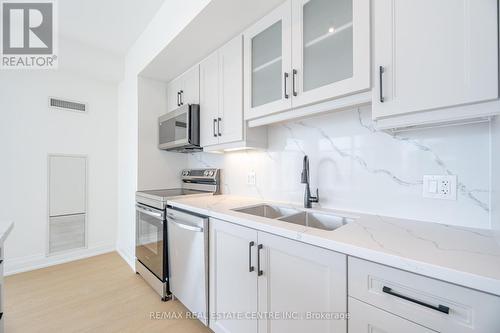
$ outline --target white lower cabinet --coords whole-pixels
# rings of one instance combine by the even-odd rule
[[[429,333],[436,332],[426,328],[377,308],[360,301],[353,298],[349,297],[349,312],[350,316],[349,323],[349,332],[356,333]]]
[[[259,321],[259,333],[301,333],[305,332],[324,333],[335,333],[346,332],[347,323],[344,316],[347,310],[346,256],[338,253],[270,234],[258,232],[258,247],[260,247],[260,275],[258,279],[258,313],[264,313],[293,316],[288,320],[279,318]],[[259,276],[259,264],[256,271]]]
[[[348,276],[349,296],[393,314],[399,318],[403,318],[437,332],[446,333],[500,333],[500,297],[495,296],[452,284],[360,259],[349,257],[349,271]],[[348,308],[351,312],[350,325],[363,325],[367,318],[352,315],[352,308]],[[407,332],[399,330],[389,330],[386,332]],[[399,321],[395,319],[395,328]],[[361,324],[355,323],[361,319]],[[387,325],[392,324],[392,322],[387,321]]]
[[[209,224],[210,233],[209,238],[209,308],[211,315],[209,326],[215,333],[250,333],[257,332],[257,321],[237,318],[238,314],[248,314],[257,312],[257,283],[255,272],[250,272],[249,265],[255,265],[254,259],[256,254],[256,247],[257,231],[247,228],[224,222],[211,218]]]
[[[346,256],[341,254],[298,242],[215,219],[210,219],[210,310],[212,317],[209,327],[217,333],[243,333],[247,332],[272,333],[292,333],[296,332],[333,333],[347,332],[347,324],[344,318],[347,309]]]

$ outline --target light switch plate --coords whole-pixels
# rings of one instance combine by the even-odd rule
[[[423,180],[423,197],[428,198],[450,200],[457,200],[457,175],[424,175]]]

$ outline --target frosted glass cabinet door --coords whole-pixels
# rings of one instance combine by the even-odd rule
[[[292,20],[293,24],[293,70],[292,75],[293,103],[294,107],[305,105],[369,89],[370,85],[370,27],[369,0],[293,0]]]
[[[244,59],[245,81],[245,118],[250,119],[291,108],[290,83],[291,53],[291,2],[288,1],[266,16],[245,32],[245,55]]]

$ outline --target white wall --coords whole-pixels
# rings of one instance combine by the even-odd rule
[[[119,252],[129,264],[133,266],[135,239],[135,212],[134,208],[135,192],[138,187],[138,107],[139,103],[138,96],[138,75],[144,68],[211,0],[193,0],[189,1],[167,0],[163,5],[145,30],[131,48],[127,54],[124,65],[124,78],[119,85],[118,102],[119,111],[118,132],[119,149],[118,156],[119,169],[118,176],[118,222],[117,247]]]
[[[492,206],[492,227],[496,232],[498,241],[500,244],[500,117],[496,117],[492,125],[492,145],[491,149],[492,157],[492,196],[491,200]]]
[[[224,155],[197,153],[190,155],[190,167],[219,167],[223,169],[224,182],[223,191],[227,193],[260,197],[266,199],[302,203],[304,187],[300,182],[303,154],[309,155],[310,160],[312,188],[320,187],[320,206],[456,225],[490,229],[489,205],[490,183],[490,167],[489,148],[490,136],[488,123],[405,132],[396,136],[374,131],[369,107],[362,110],[352,110],[269,127],[269,145],[267,151],[248,151],[228,153]],[[457,202],[422,198],[422,176],[448,174],[458,174],[459,192]],[[252,170],[256,172],[257,186],[246,186],[246,174]]]
[[[9,273],[31,269],[115,249],[117,193],[116,171],[118,167],[117,160],[117,87],[115,83],[99,81],[90,77],[89,73],[79,74],[75,66],[72,70],[65,66],[57,71],[3,71],[0,76],[0,136],[2,161],[0,165],[0,218],[15,221],[15,228],[6,243],[6,253],[5,272]],[[47,157],[48,153],[77,154],[88,155],[88,199],[88,249],[80,250],[68,255],[46,257],[47,199]],[[87,102],[89,106],[88,114],[48,109],[48,96],[52,96]]]
[[[186,167],[187,163],[187,155],[171,152],[164,151],[157,148],[158,142],[158,117],[166,113],[167,108],[166,91],[166,84],[163,82],[140,77],[138,81],[138,170],[137,186],[138,190],[159,189],[175,186],[180,186],[180,180],[179,176],[182,169]]]

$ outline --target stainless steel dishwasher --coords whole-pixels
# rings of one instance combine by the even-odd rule
[[[197,215],[169,207],[167,207],[168,237],[168,247],[170,270],[170,289],[175,298],[176,298],[185,305],[187,309],[196,315],[198,319],[208,326],[208,218],[203,216]]]

